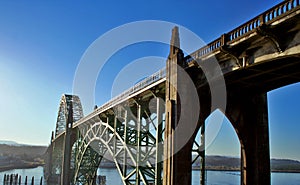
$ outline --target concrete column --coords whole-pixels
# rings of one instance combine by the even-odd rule
[[[70,177],[70,172],[71,154],[72,146],[71,137],[72,133],[73,117],[73,107],[71,102],[69,109],[68,116],[66,123],[66,130],[64,140],[64,141],[63,160],[61,178],[62,176],[60,184],[63,185],[70,185],[71,180]]]
[[[181,93],[182,97],[179,97],[178,90],[183,87],[183,83],[180,82],[181,78],[180,74],[178,73],[179,67],[184,67],[183,54],[182,50],[180,50],[179,35],[177,26],[172,31],[172,35],[170,48],[170,52],[166,66],[166,115],[165,128],[164,151],[164,158],[165,156],[163,167],[163,185],[191,185],[191,174],[192,170],[191,163],[192,158],[191,156],[192,142],[187,142],[186,144],[182,144],[180,136],[181,135],[177,133],[175,137],[175,130],[178,124],[180,117],[181,111],[181,107],[180,98],[189,98]],[[184,92],[188,92],[185,89]],[[184,133],[185,131],[180,132]],[[183,147],[180,145],[184,145]]]
[[[229,108],[226,114],[231,120],[236,130],[240,140],[241,146],[241,184],[244,185],[254,185],[252,184],[261,185],[270,185],[270,161],[269,138],[268,118],[267,99],[267,94],[259,94],[251,93],[251,90],[245,90],[238,95],[235,93],[236,96],[232,98],[228,101]]]
[[[53,142],[54,137],[54,133],[53,130],[51,136],[50,145],[48,147],[47,152],[47,156],[45,168],[45,179],[48,180],[52,179],[53,165],[52,166],[53,162],[53,151],[54,147]]]

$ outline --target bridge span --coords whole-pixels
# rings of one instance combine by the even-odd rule
[[[205,169],[205,119],[217,108],[225,114],[233,126],[239,139],[241,147],[241,185],[265,185],[270,184],[270,157],[268,125],[267,92],[280,87],[300,81],[300,0],[286,0],[218,38],[212,42],[190,54],[185,56],[180,48],[179,31],[176,26],[172,31],[172,36],[170,46],[170,51],[165,68],[150,76],[98,108],[88,115],[84,117],[79,97],[72,95],[63,95],[60,104],[55,131],[52,135],[51,142],[48,148],[45,170],[45,176],[49,183],[66,185],[73,184],[96,184],[95,177],[100,163],[105,159],[110,159],[114,162],[124,184],[187,185],[191,184],[193,156],[201,159],[201,185],[206,184]],[[198,131],[202,135],[200,142],[195,140]],[[217,60],[217,66],[211,65]],[[219,104],[214,102],[224,102]]]

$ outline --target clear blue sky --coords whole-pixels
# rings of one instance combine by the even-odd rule
[[[236,0],[212,1],[186,1],[182,0],[166,1],[141,1],[91,1],[87,2],[79,1],[0,1],[0,129],[0,140],[12,140],[22,143],[45,145],[49,143],[51,130],[54,130],[60,98],[63,93],[72,93],[73,80],[77,66],[84,52],[93,41],[106,32],[118,26],[135,21],[150,20],[160,20],[172,22],[184,26],[192,31],[208,43],[226,32],[276,4],[281,1],[264,1],[254,0],[240,1]],[[300,83],[292,86],[280,89],[269,93],[270,128],[271,142],[271,153],[273,157],[280,158],[284,157],[300,160],[300,137],[298,133],[300,129]],[[168,53],[168,48],[155,44],[148,44],[144,45],[136,45],[115,55],[105,67],[98,79],[96,91],[96,103],[100,105],[109,100],[111,86],[116,74],[127,63],[140,57],[154,55],[166,57]],[[239,147],[237,139],[230,125],[226,121],[216,140],[208,150],[208,154],[239,155]]]

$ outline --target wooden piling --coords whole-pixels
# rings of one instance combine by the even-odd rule
[[[31,181],[31,185],[34,185],[34,176],[33,176]]]
[[[14,184],[17,185],[18,179],[18,175],[17,173],[14,177]]]
[[[10,185],[12,185],[13,179],[13,174],[10,175],[10,180],[9,181]]]
[[[3,183],[3,185],[19,185],[23,184],[22,181],[22,176],[18,174],[4,174]],[[28,183],[28,176],[25,176],[24,185],[27,185]],[[43,185],[43,176],[41,176],[39,185]],[[34,177],[33,175],[31,181],[30,185],[34,185]]]

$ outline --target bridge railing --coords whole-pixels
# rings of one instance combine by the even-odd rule
[[[266,24],[270,24],[285,16],[290,13],[299,9],[300,1],[300,0],[286,0],[282,2],[273,7],[243,24],[225,34],[224,34],[219,38],[211,42],[205,46],[199,49],[192,53],[187,57],[186,58],[187,62],[204,57],[212,53],[222,46],[231,44],[231,43],[235,42],[243,37],[247,36],[256,31],[257,28],[261,25]]]
[[[193,57],[188,59],[187,58],[187,62],[190,62],[190,60],[202,57],[211,53],[215,50],[219,48],[223,45],[222,39],[220,38],[218,38],[207,45],[201,48],[189,55],[191,57]]]
[[[298,0],[286,0],[281,3],[277,5],[265,12],[264,11],[264,15],[265,21],[266,23],[275,19],[275,18],[285,14],[286,13],[290,11],[295,9],[298,5],[299,7],[300,1]]]
[[[128,89],[119,95],[113,98],[109,101],[100,107],[95,110],[90,114],[83,118],[77,121],[74,125],[75,127],[80,124],[100,113],[119,103],[127,98],[131,95],[148,86],[166,77],[166,68],[163,68],[155,73],[139,82],[132,87]]]
[[[125,91],[119,95],[115,97],[105,104],[99,108],[100,111],[104,110],[118,102],[128,97],[132,94],[155,82],[165,77],[166,77],[166,68],[163,68],[150,76],[144,79],[140,82],[136,84],[132,87]]]

